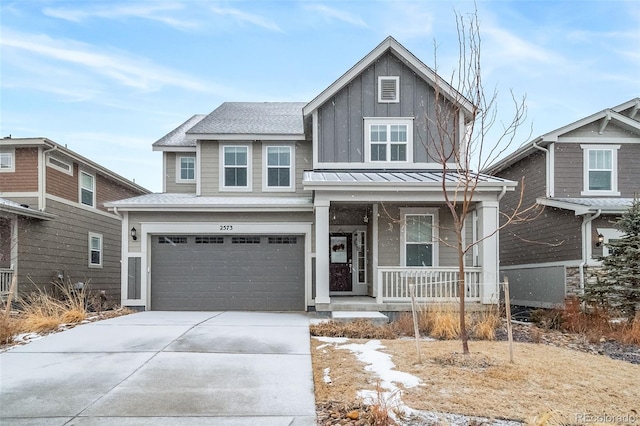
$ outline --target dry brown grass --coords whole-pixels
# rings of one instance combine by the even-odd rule
[[[508,363],[508,348],[506,342],[472,342],[470,356],[459,355],[460,341],[421,342],[422,364],[416,364],[414,340],[384,340],[385,352],[391,354],[397,370],[413,374],[421,379],[423,386],[403,390],[402,401],[412,409],[488,417],[517,419],[532,424],[576,423],[576,413],[624,415],[638,409],[637,383],[640,377],[640,366],[599,356],[546,345],[515,343],[515,364]],[[312,351],[317,402],[330,401],[352,401],[359,389],[375,389],[376,377],[371,373],[365,374],[364,367],[350,352],[327,345],[319,349],[318,340],[312,339]],[[332,384],[325,384],[322,380],[323,368],[331,368]]]
[[[376,326],[371,321],[364,319],[359,319],[354,321],[348,322],[329,321],[317,324],[310,325],[310,332],[312,336],[340,337],[344,337],[360,339],[392,339],[397,337],[392,325]]]
[[[14,274],[9,290],[9,292],[2,308],[0,320],[0,344],[8,344],[12,342],[16,334],[20,332],[19,323],[11,314],[11,309],[12,297],[14,293],[16,285],[16,278]]]

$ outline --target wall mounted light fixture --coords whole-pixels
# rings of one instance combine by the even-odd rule
[[[597,244],[596,242],[596,247],[600,247],[604,241],[604,237],[603,234],[599,234],[598,237]]]
[[[133,241],[136,241],[138,237],[137,236],[137,231],[135,227],[132,227],[130,233],[131,237]]]

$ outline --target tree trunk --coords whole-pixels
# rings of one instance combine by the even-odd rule
[[[468,355],[469,353],[468,342],[468,338],[465,320],[465,298],[466,290],[465,292],[466,284],[465,275],[464,254],[462,236],[462,226],[456,226],[458,254],[459,281],[458,284],[459,299],[460,301],[459,305],[460,317],[460,336],[462,343],[463,354]]]

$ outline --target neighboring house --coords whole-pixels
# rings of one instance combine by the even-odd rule
[[[536,203],[544,207],[544,211],[532,221],[506,227],[500,234],[500,272],[508,276],[511,289],[512,303],[528,306],[550,307],[562,304],[567,296],[581,293],[588,279],[593,279],[591,272],[600,265],[599,257],[609,255],[605,243],[620,236],[614,225],[619,216],[630,207],[633,197],[640,195],[640,98],[635,98],[620,105],[602,111],[538,137],[484,172],[518,182],[524,178],[524,207]],[[504,213],[509,213],[519,198],[519,194],[510,193],[502,200],[501,207]]]
[[[89,283],[90,290],[105,291],[108,300],[120,303],[120,288],[121,218],[104,207],[104,202],[150,193],[146,189],[46,138],[7,138],[0,139],[0,291],[7,293],[13,275],[17,275],[17,289],[20,295],[35,290],[35,286],[50,291],[52,282]]]
[[[344,310],[344,300],[369,301],[359,309],[394,310],[408,308],[410,284],[416,283],[419,300],[457,301],[457,251],[444,243],[455,239],[450,229],[452,221],[442,193],[443,166],[431,156],[434,148],[425,145],[435,103],[434,72],[390,36],[309,103],[224,103],[208,115],[195,115],[152,145],[154,150],[163,152],[164,192],[108,203],[123,216],[123,264],[128,266],[122,276],[123,305],[159,310]],[[501,194],[514,188],[517,183],[483,175],[465,237],[482,239],[476,251],[467,257],[467,302],[488,304],[497,301],[497,240],[498,202]],[[456,131],[454,149],[458,149],[473,107],[449,86],[443,88],[453,119],[448,125]],[[455,173],[448,176],[447,190],[454,191],[457,181]]]

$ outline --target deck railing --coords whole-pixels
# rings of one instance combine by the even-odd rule
[[[10,289],[14,270],[10,268],[0,268],[0,297],[4,298],[7,294],[8,296]]]
[[[415,294],[417,299],[421,301],[446,302],[457,300],[459,296],[459,272],[457,268],[451,267],[417,268],[399,267],[378,267],[378,294],[377,303],[394,302],[410,302],[410,286],[415,284]],[[465,301],[481,301],[480,289],[481,275],[482,268],[468,267],[465,271]]]

